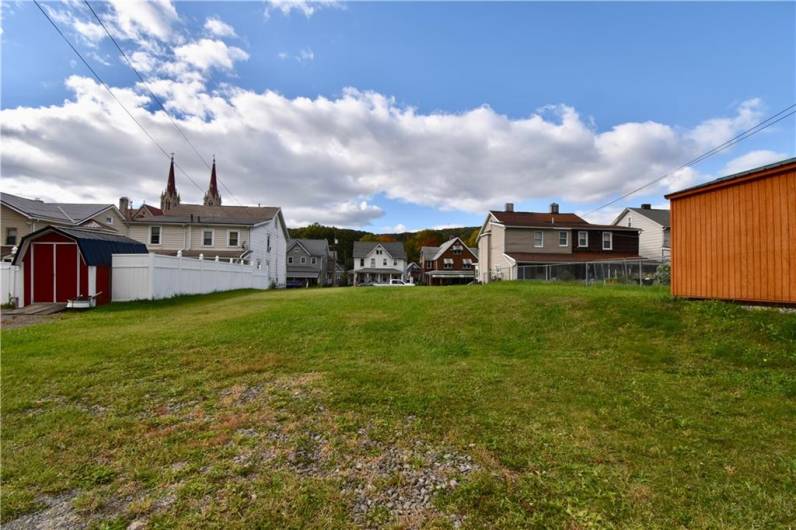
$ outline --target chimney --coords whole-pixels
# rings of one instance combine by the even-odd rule
[[[125,196],[123,196],[119,198],[119,210],[121,211],[122,215],[126,215],[126,214],[129,209],[129,198]]]
[[[554,202],[550,204],[550,213],[553,214],[559,214],[559,204]]]
[[[649,203],[644,203],[642,204],[641,205],[641,209],[650,210],[651,208],[651,204]]]
[[[505,211],[508,212],[513,212],[514,210],[514,204],[512,203],[506,203],[505,206]]]

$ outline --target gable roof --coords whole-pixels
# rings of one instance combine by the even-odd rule
[[[562,213],[556,214],[536,212],[520,212],[490,211],[491,215],[504,225],[537,227],[541,226],[560,227],[588,225],[588,222],[574,213]]]
[[[29,218],[53,221],[66,224],[78,224],[109,209],[116,208],[110,204],[90,204],[46,202],[36,199],[29,199],[7,193],[1,193],[0,200],[3,204]]]
[[[278,215],[281,210],[277,207],[220,206],[209,206],[189,204],[182,204],[164,211],[162,215],[134,218],[129,222],[134,223],[148,224],[167,223],[187,223],[224,224],[253,225],[269,221]]]
[[[353,249],[353,258],[361,258],[366,257],[369,252],[379,245],[383,247],[394,259],[406,259],[406,254],[404,248],[403,243],[399,242],[388,242],[384,243],[380,242],[362,241],[355,241]]]
[[[44,234],[52,232],[59,233],[76,241],[87,266],[112,265],[112,255],[120,253],[148,253],[146,245],[140,242],[114,232],[67,227],[48,226],[29,234],[22,238],[19,250],[14,258],[14,264],[18,264],[18,260],[25,254],[31,241]]]
[[[651,209],[632,207],[627,207],[614,222],[615,225],[624,215],[627,211],[631,211],[647,218],[665,228],[670,228],[670,210],[666,209]]]
[[[461,243],[462,247],[467,249],[474,257],[478,257],[477,251],[478,250],[467,246],[459,237],[453,237],[438,247],[426,246],[421,247],[421,257],[423,261],[435,261],[443,254],[457,241]]]
[[[299,245],[309,254],[315,256],[327,256],[329,253],[329,247],[327,239],[292,239],[288,241],[287,251],[289,251],[294,245]]]

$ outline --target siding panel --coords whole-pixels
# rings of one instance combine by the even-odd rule
[[[742,179],[737,183],[702,190],[672,198],[671,210],[672,222],[672,293],[677,296],[730,299],[751,301],[796,303],[796,186],[796,164],[789,164],[755,178]]]

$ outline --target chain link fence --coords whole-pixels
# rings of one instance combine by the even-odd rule
[[[653,260],[624,260],[543,264],[529,264],[516,266],[516,277],[508,270],[495,270],[495,279],[506,279],[552,281],[581,281],[587,284],[627,284],[646,285],[661,284],[668,285],[670,281],[670,265],[669,261]]]

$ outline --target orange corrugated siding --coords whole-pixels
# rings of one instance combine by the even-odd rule
[[[735,182],[728,182],[671,198],[672,292],[675,296],[780,303],[796,303],[796,164],[790,164],[773,171],[763,171],[759,177],[748,176]]]

